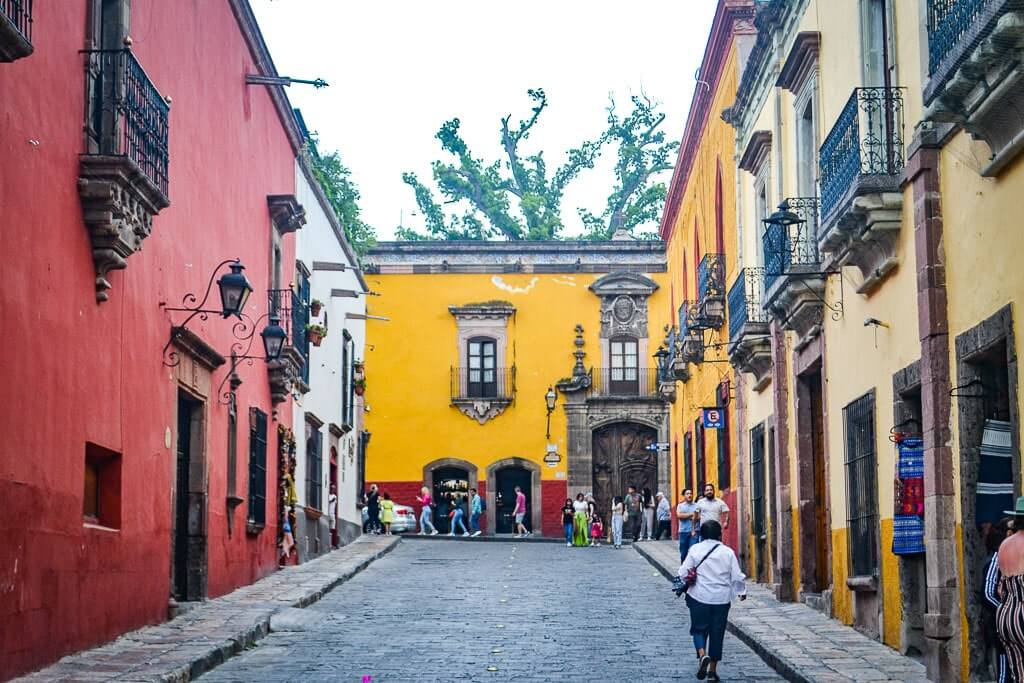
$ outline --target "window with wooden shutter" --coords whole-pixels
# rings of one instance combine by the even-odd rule
[[[267,435],[268,425],[267,414],[256,408],[250,408],[249,463],[248,513],[247,518],[250,525],[261,526],[265,525],[266,517],[266,471]]]

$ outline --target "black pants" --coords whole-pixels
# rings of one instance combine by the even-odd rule
[[[723,644],[730,604],[708,604],[695,600],[687,593],[686,601],[689,608],[691,625],[690,632],[696,649],[704,649],[707,656],[714,661],[721,661],[722,657]]]
[[[671,529],[669,520],[659,520],[658,522],[657,531],[654,537],[656,541],[661,539],[663,535],[671,540]]]
[[[627,526],[626,535],[631,536],[636,543],[639,540],[641,527],[641,517],[642,511],[638,510],[635,512],[630,511]]]

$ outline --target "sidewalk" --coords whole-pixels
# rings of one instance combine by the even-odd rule
[[[748,583],[748,597],[746,601],[733,603],[729,616],[729,629],[789,681],[801,682],[899,681],[916,683],[927,682],[925,666],[801,603],[778,602],[770,591],[760,585]],[[679,567],[678,543],[674,542],[634,543],[634,548],[668,578],[675,576]]]
[[[270,629],[271,617],[291,609],[308,606],[394,548],[401,537],[363,536],[349,545],[301,565],[287,567],[250,585],[204,603],[174,620],[130,632],[107,644],[65,657],[53,665],[17,680],[26,682],[59,681],[70,683],[91,683],[99,681],[156,681],[187,682],[217,666],[266,635]]]

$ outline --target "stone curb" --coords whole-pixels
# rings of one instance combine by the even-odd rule
[[[439,534],[435,536],[427,535],[412,534],[403,536],[403,540],[426,541],[434,541],[459,542],[474,543],[478,542],[531,543],[564,543],[564,539],[553,537],[546,537],[532,536],[525,538],[516,538],[509,536],[482,535],[477,537],[464,537],[458,536],[452,537],[445,534]]]
[[[771,667],[788,681],[795,683],[814,683],[814,680],[801,673],[796,667],[760,642],[755,635],[730,620],[727,624],[728,630],[749,647]],[[675,575],[655,558],[640,544],[634,544],[634,549],[667,579],[671,581]]]
[[[402,539],[399,535],[390,543],[364,558],[353,567],[342,573],[334,576],[326,583],[291,602],[275,605],[260,615],[255,623],[235,624],[236,631],[229,636],[210,641],[205,650],[187,655],[187,659],[159,674],[140,671],[135,672],[129,671],[118,674],[112,672],[109,680],[132,681],[161,681],[167,683],[187,683],[219,666],[232,657],[251,647],[270,632],[270,619],[284,609],[308,607],[323,598],[326,594],[355,576],[399,545]],[[24,681],[62,680],[63,671],[57,679],[47,677],[52,667],[60,666],[60,662],[56,662],[51,666],[26,675]],[[132,641],[132,632],[119,637]],[[328,555],[316,559],[327,559]],[[83,653],[68,655],[74,657]],[[300,567],[309,565],[295,565]]]

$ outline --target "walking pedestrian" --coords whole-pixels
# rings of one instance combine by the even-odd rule
[[[1001,520],[986,539],[987,550],[992,553],[983,573],[985,577],[983,595],[986,601],[983,605],[984,609],[982,613],[982,628],[984,639],[986,643],[986,655],[990,652],[990,648],[994,649],[997,655],[998,677],[998,683],[1007,683],[1009,679],[1006,653],[998,636],[995,617],[998,609],[1002,602],[997,593],[998,584],[1001,577],[998,566],[999,548],[1004,540],[1014,533],[1012,518],[1007,517]]]
[[[604,533],[603,524],[600,516],[595,513],[591,518],[590,530],[591,546],[595,547],[599,546]]]
[[[464,515],[464,511],[460,500],[453,498],[452,501],[452,510],[451,514],[452,518],[450,527],[449,536],[454,536],[458,528],[462,528],[462,537],[468,537],[469,533],[463,520]]]
[[[391,536],[391,526],[394,520],[394,504],[388,492],[384,492],[382,495],[382,500],[380,504],[381,512],[381,521],[384,526],[385,535]]]
[[[696,502],[700,515],[700,520],[701,524],[708,521],[713,521],[719,523],[722,529],[728,529],[729,525],[730,510],[727,504],[721,499],[716,497],[715,485],[708,483],[703,488],[704,496]]]
[[[614,496],[612,504],[612,515],[611,519],[612,529],[612,542],[615,549],[621,548],[624,519],[623,515],[624,511],[623,500],[621,496]]]
[[[331,548],[335,548],[339,547],[339,536],[337,527],[338,515],[338,503],[337,488],[336,484],[332,482],[330,486],[328,498],[328,517],[331,540]]]
[[[574,512],[573,503],[571,499],[567,498],[561,512],[563,528],[567,547],[573,546]]]
[[[429,526],[431,536],[439,534],[431,519],[433,512],[432,505],[432,500],[430,490],[427,486],[422,486],[420,495],[415,498],[422,505],[419,520],[420,528],[419,535],[424,535]]]
[[[641,495],[643,506],[640,535],[642,540],[651,540],[654,534],[655,520],[655,510],[656,512],[654,497],[649,487],[643,487]]]
[[[669,501],[661,491],[656,494],[657,507],[656,505],[657,531],[653,540],[661,540],[663,535],[671,540],[671,521]]]
[[[483,502],[476,489],[471,487],[470,492],[471,497],[470,502],[470,528],[472,537],[476,537],[481,534],[480,523],[479,521],[483,511]]]
[[[686,487],[682,492],[683,500],[677,505],[676,514],[679,524],[679,538],[680,562],[684,562],[690,548],[701,540],[698,533],[699,523],[699,511],[693,500],[693,490]]]
[[[574,515],[573,545],[579,547],[589,545],[588,528],[588,506],[583,493],[579,493],[573,505]]]
[[[740,569],[738,560],[733,550],[721,542],[722,528],[718,522],[706,521],[701,524],[700,533],[704,540],[692,547],[679,569],[679,576],[685,582],[695,576],[695,580],[689,586],[686,596],[686,601],[690,614],[690,630],[698,660],[697,678],[703,680],[718,681],[717,664],[722,658],[722,649],[730,605],[733,598],[746,599],[745,576]]]
[[[1024,681],[1024,534],[1016,533],[1004,540],[999,549],[997,566],[1001,576],[998,586],[998,594],[1002,602],[997,610],[996,619],[998,635],[1006,651],[1009,675],[1015,681]],[[1013,523],[1014,529],[1024,529],[1024,496],[1016,499],[1015,509],[1007,512],[1014,515]]]
[[[516,533],[515,537],[520,538],[526,538],[532,534],[525,526],[524,521],[526,515],[527,509],[526,497],[520,487],[514,487],[516,500],[514,510],[516,529]]]
[[[639,541],[640,535],[640,522],[642,503],[640,496],[637,492],[636,487],[632,485],[628,487],[626,496],[624,498],[625,514],[624,519],[626,526],[626,534],[633,537],[634,542]]]
[[[366,495],[365,500],[368,516],[368,529],[370,533],[379,534],[381,530],[380,511],[378,488],[376,484],[371,484],[369,491]]]

